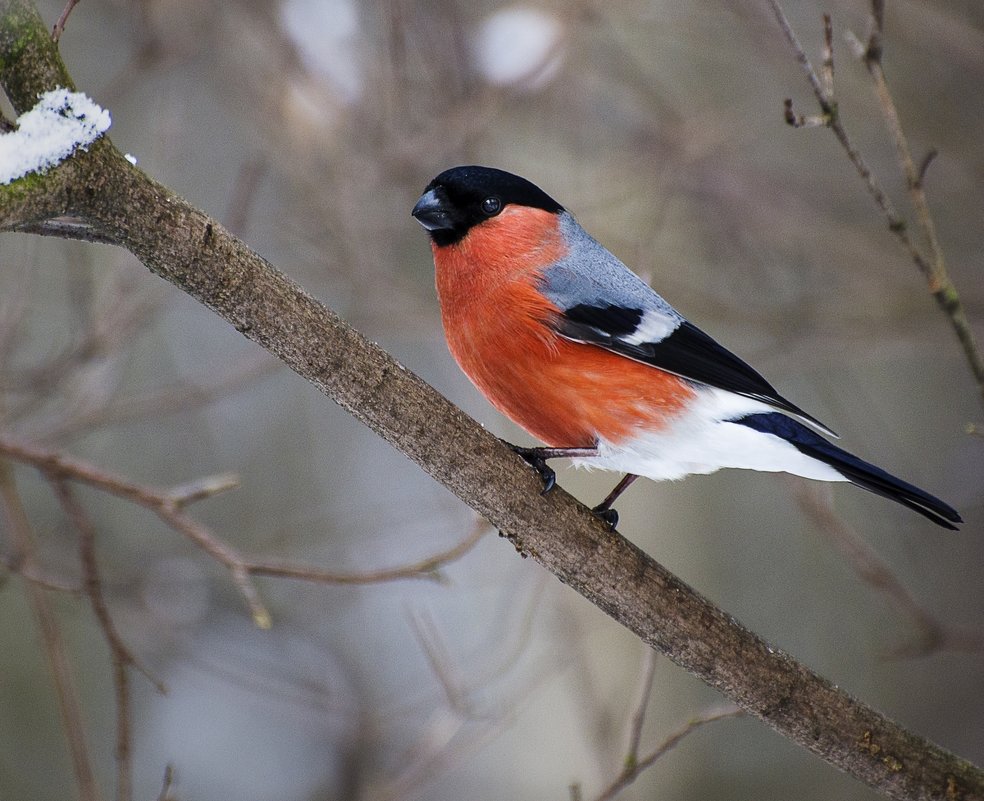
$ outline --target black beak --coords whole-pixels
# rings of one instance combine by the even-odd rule
[[[455,223],[447,206],[435,189],[430,189],[423,194],[413,208],[411,214],[427,231],[432,231],[452,228]]]

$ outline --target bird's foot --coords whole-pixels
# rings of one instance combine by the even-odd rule
[[[540,495],[547,495],[556,486],[556,472],[547,464],[546,459],[551,457],[543,453],[552,449],[538,448],[527,448],[509,444],[509,447],[537,471],[544,485]]]
[[[604,500],[598,505],[592,509],[593,513],[609,525],[612,530],[616,529],[619,519],[618,512],[611,507],[615,501],[638,477],[636,474],[626,474]]]
[[[619,513],[614,509],[601,504],[591,509],[592,513],[608,525],[611,530],[616,530],[619,520]]]

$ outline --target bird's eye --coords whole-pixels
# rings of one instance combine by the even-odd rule
[[[501,200],[497,197],[491,196],[484,199],[481,204],[482,211],[488,216],[493,216],[497,214],[501,211],[502,205]]]

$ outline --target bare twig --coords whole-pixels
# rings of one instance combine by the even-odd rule
[[[910,619],[918,631],[918,635],[910,642],[892,650],[892,656],[924,656],[939,650],[977,652],[984,648],[984,631],[962,630],[947,626],[924,609],[888,566],[857,532],[840,518],[833,509],[829,486],[818,482],[796,480],[791,482],[799,505],[838,550],[863,581],[887,597],[891,604]]]
[[[95,466],[53,451],[37,448],[0,437],[0,453],[11,459],[29,464],[42,471],[49,479],[62,477],[87,484],[115,496],[137,504],[153,511],[168,525],[186,536],[228,569],[235,584],[248,605],[256,625],[262,628],[270,628],[272,621],[255,588],[250,581],[247,561],[233,548],[215,538],[208,529],[183,512],[181,503],[175,501],[168,491],[149,488],[103,470]],[[222,482],[221,487],[228,488],[228,482]]]
[[[87,747],[78,693],[56,617],[46,592],[37,582],[29,581],[24,586],[39,626],[42,641],[52,675],[56,695],[81,801],[99,801],[101,797],[94,775]],[[37,560],[30,523],[16,487],[13,472],[7,462],[0,460],[0,495],[13,541],[25,566],[35,573]]]
[[[984,359],[969,324],[959,295],[946,270],[945,261],[923,185],[923,177],[931,156],[917,166],[913,159],[882,69],[884,0],[871,0],[871,30],[866,45],[852,35],[847,38],[856,56],[863,61],[873,79],[881,109],[895,146],[899,164],[906,178],[910,198],[928,249],[928,256],[912,241],[907,221],[900,215],[861,155],[852,143],[839,117],[833,91],[833,62],[830,18],[824,16],[824,78],[819,77],[805,53],[778,0],[768,0],[779,25],[803,70],[823,113],[821,119],[794,114],[791,100],[784,100],[784,119],[795,127],[810,127],[821,123],[833,132],[861,177],[868,191],[884,215],[890,229],[926,280],[931,294],[950,321],[984,400]]]
[[[629,765],[637,764],[639,751],[647,709],[651,698],[657,662],[657,654],[650,649],[645,649],[643,656],[643,668],[640,675],[640,681],[637,693],[637,699],[630,717],[628,743],[624,764]]]
[[[79,0],[68,0],[61,14],[53,27],[51,36],[53,41],[58,42],[65,28],[69,16],[76,5],[78,4]]]
[[[52,483],[63,509],[78,533],[85,592],[110,650],[113,669],[113,681],[116,697],[117,729],[116,750],[117,772],[117,801],[130,801],[132,793],[131,726],[132,718],[128,669],[129,665],[136,665],[136,661],[122,640],[113,622],[104,598],[95,553],[95,530],[64,477],[54,477]]]
[[[161,790],[156,801],[171,801],[174,797],[171,793],[175,778],[175,772],[172,764],[168,764],[165,768]]]
[[[880,60],[882,53],[882,44],[884,24],[884,0],[871,0],[871,14],[870,29],[868,41],[865,51],[865,59],[871,59]]]
[[[10,371],[1,378],[0,389],[32,394],[22,405],[26,408],[8,412],[8,419],[35,411],[38,397],[51,395],[59,387],[74,380],[79,371],[94,363],[101,363],[107,356],[120,351],[119,345],[131,340],[136,332],[150,320],[158,305],[155,297],[142,295],[131,296],[117,287],[100,306],[99,313],[93,316],[83,335],[60,352],[45,360],[41,366],[25,370]]]
[[[495,711],[478,711],[471,700],[479,688],[488,686],[503,677],[516,666],[530,640],[532,623],[544,585],[540,580],[524,607],[521,626],[509,626],[510,638],[515,637],[515,643],[511,646],[500,636],[495,640],[504,655],[495,663],[486,663],[483,671],[468,671],[468,681],[463,680],[455,670],[447,647],[441,632],[430,616],[417,610],[410,610],[409,619],[412,631],[427,659],[431,669],[441,685],[450,708],[461,717],[476,719],[488,719],[496,715]],[[489,529],[485,521],[480,521],[480,532]]]
[[[0,368],[5,374],[9,368],[9,364],[16,345],[22,332],[21,324],[28,308],[27,280],[15,280],[0,300]],[[7,409],[0,409],[4,416]]]
[[[280,364],[268,357],[245,360],[224,374],[217,376],[205,385],[181,384],[127,398],[112,399],[93,409],[75,409],[51,422],[45,421],[28,429],[28,434],[50,440],[59,440],[83,434],[96,428],[119,425],[203,407],[242,390],[252,382],[281,368]]]
[[[128,669],[132,667],[144,675],[160,693],[166,693],[166,688],[162,682],[151,674],[126,646],[113,621],[104,595],[95,550],[95,528],[64,475],[54,475],[49,479],[64,511],[78,534],[80,558],[83,574],[84,592],[88,597],[94,614],[109,648],[112,662],[117,714],[117,738],[116,749],[117,771],[117,801],[129,801],[132,797],[132,712]]]
[[[472,713],[470,699],[463,698],[463,705],[456,708],[438,704],[424,724],[418,727],[418,733],[401,762],[401,766],[394,775],[378,785],[368,794],[377,801],[401,801],[415,796],[421,786],[426,784],[434,775],[448,769],[453,763],[505,731],[514,720],[518,712],[524,709],[530,695],[556,672],[552,670],[542,672],[532,682],[526,682],[503,704],[498,704],[480,717]],[[473,692],[475,688],[462,689],[467,693]]]
[[[805,115],[799,114],[795,111],[793,102],[791,98],[784,99],[784,119],[787,124],[794,128],[828,127],[830,123],[830,118],[826,115]]]
[[[803,70],[823,114],[823,125],[833,132],[865,183],[869,193],[889,220],[889,227],[908,244],[908,236],[905,232],[905,223],[858,150],[854,147],[839,117],[833,94],[828,94],[820,78],[811,63],[790,24],[778,0],[768,0],[780,27]],[[791,102],[788,98],[784,103],[786,110],[783,115],[789,123]],[[830,73],[832,79],[833,71],[832,66]],[[913,250],[910,242],[908,249]]]
[[[430,616],[416,610],[411,610],[410,615],[411,628],[427,660],[431,670],[438,680],[444,692],[445,697],[451,710],[463,718],[475,718],[475,713],[470,704],[467,691],[453,667],[445,642]]]
[[[240,484],[239,475],[232,473],[209,476],[170,488],[167,492],[168,501],[178,508],[182,508],[192,503],[238,488]]]
[[[505,675],[517,666],[522,658],[529,650],[530,645],[534,638],[534,624],[538,611],[542,609],[542,599],[545,592],[552,586],[548,575],[544,574],[535,581],[529,592],[529,597],[522,603],[522,608],[517,615],[518,621],[511,619],[502,621],[502,633],[495,638],[496,645],[490,649],[496,652],[496,659],[487,661],[482,672],[473,672],[474,680],[480,684],[486,684]]]
[[[22,554],[12,555],[0,553],[0,562],[10,573],[14,573],[26,580],[30,581],[47,590],[81,596],[83,591],[77,582],[54,576],[40,570],[35,566],[25,564]]]
[[[812,89],[822,111],[829,118],[833,118],[835,113],[832,96],[828,94],[827,90],[811,63],[789,22],[778,0],[768,0],[780,27],[794,51],[795,56],[801,67]]]
[[[251,575],[290,578],[320,583],[341,584],[367,584],[408,579],[441,580],[440,568],[466,554],[490,528],[482,521],[462,541],[447,549],[411,564],[372,571],[358,572],[329,571],[309,564],[292,563],[275,559],[249,559],[218,539],[204,526],[183,512],[183,507],[193,501],[203,499],[237,486],[239,482],[231,475],[212,477],[171,489],[157,489],[140,484],[59,452],[15,441],[0,435],[0,453],[13,460],[32,465],[50,478],[63,478],[83,483],[151,510],[172,528],[188,537],[229,570],[238,589],[245,599],[257,624],[264,628],[270,625],[270,617],[249,579]]]
[[[636,761],[627,761],[620,775],[596,797],[594,801],[610,801],[631,784],[645,771],[689,735],[708,723],[744,715],[742,710],[732,705],[719,708],[709,710],[698,715],[669,734],[655,749]]]
[[[256,199],[257,191],[261,181],[266,174],[268,163],[263,156],[254,156],[243,163],[239,169],[226,212],[225,222],[229,229],[241,236],[244,232]]]
[[[391,568],[360,572],[350,572],[328,571],[308,565],[295,564],[274,560],[253,559],[248,562],[247,569],[251,575],[290,578],[323,583],[347,585],[364,585],[406,579],[442,580],[440,568],[457,560],[469,552],[490,529],[485,520],[481,520],[463,540],[453,546],[416,562]]]
[[[934,148],[930,148],[924,155],[920,161],[918,168],[917,177],[918,185],[922,186],[929,167],[938,155],[938,151]]]
[[[884,9],[884,0],[872,0],[871,29],[868,44],[863,53],[863,60],[873,80],[876,94],[886,125],[894,143],[899,164],[905,176],[910,199],[928,251],[928,256],[916,262],[926,278],[930,291],[943,311],[948,315],[984,400],[984,360],[971,329],[958,293],[948,274],[943,251],[925,191],[923,178],[928,160],[917,166],[914,160],[885,76],[882,62]]]
[[[832,17],[826,12],[823,16],[823,32],[822,61],[820,77],[820,84],[825,95],[830,102],[834,102],[834,73]]]
[[[670,735],[661,745],[644,757],[640,757],[639,753],[646,713],[651,697],[654,683],[657,654],[650,650],[645,650],[643,657],[643,662],[636,697],[628,722],[627,745],[621,771],[613,782],[597,797],[596,801],[609,801],[634,781],[640,774],[654,763],[688,734],[703,724],[726,717],[735,716],[742,713],[737,707],[731,706],[703,714],[692,720]]]
[[[552,663],[548,669],[533,671],[533,681],[525,679],[518,683],[504,676],[516,665],[517,657],[509,655],[500,664],[481,671],[458,669],[438,627],[427,614],[411,610],[409,617],[411,628],[443,693],[445,703],[427,702],[433,711],[401,761],[402,765],[396,774],[369,794],[380,801],[395,801],[416,796],[417,789],[464,754],[503,732],[513,720],[517,711],[525,708],[527,699],[545,682],[552,680],[565,665]],[[505,702],[482,702],[496,681],[505,681],[511,689]],[[525,629],[535,612],[543,582],[538,581],[522,615]],[[525,632],[519,633],[517,646],[505,649],[520,652],[528,638]]]

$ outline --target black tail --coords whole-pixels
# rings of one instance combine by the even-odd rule
[[[963,522],[958,512],[940,499],[833,445],[799,422],[778,412],[750,415],[733,421],[761,432],[775,435],[789,442],[801,452],[830,466],[854,484],[862,488],[895,501],[923,515],[938,525],[951,530],[957,530],[956,524]]]

